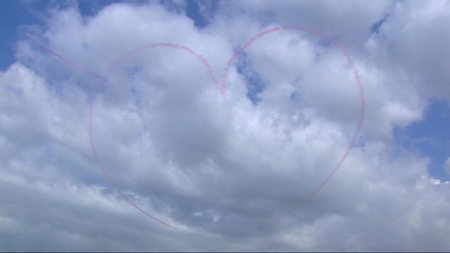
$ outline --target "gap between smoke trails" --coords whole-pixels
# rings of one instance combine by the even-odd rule
[[[282,219],[300,207],[317,194],[340,168],[350,153],[357,141],[361,131],[364,120],[365,108],[365,98],[362,83],[355,64],[350,56],[344,48],[324,35],[316,31],[301,27],[291,26],[281,26],[269,29],[259,33],[246,42],[242,48],[237,51],[227,63],[219,83],[214,76],[208,62],[205,58],[188,47],[169,43],[155,43],[146,45],[131,51],[119,58],[108,71],[104,77],[98,75],[66,59],[50,49],[45,47],[41,47],[47,51],[56,56],[63,61],[101,80],[101,81],[94,93],[93,99],[90,104],[89,134],[91,147],[93,151],[96,161],[99,163],[101,171],[105,178],[121,196],[125,200],[137,209],[147,216],[162,224],[174,229],[175,227],[154,217],[143,210],[127,197],[122,192],[110,178],[106,172],[102,163],[99,158],[92,138],[93,134],[92,127],[93,120],[94,106],[97,94],[108,78],[121,63],[127,58],[148,48],[165,47],[172,48],[185,51],[199,60],[206,69],[208,75],[215,84],[219,85],[222,96],[225,100],[227,85],[226,80],[229,70],[238,57],[251,45],[260,38],[277,31],[287,30],[302,31],[313,34],[326,40],[331,44],[338,48],[343,53],[351,67],[359,89],[361,105],[360,116],[357,129],[350,145],[336,166],[317,188],[303,200],[282,215],[265,225],[259,227],[259,229],[272,224]]]

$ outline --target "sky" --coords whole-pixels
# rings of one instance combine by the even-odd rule
[[[343,1],[245,0],[241,1],[171,0],[151,1],[22,0],[0,2],[0,202],[0,251],[419,251],[450,251],[450,215],[450,84],[450,2],[446,0],[423,1],[417,0]]]

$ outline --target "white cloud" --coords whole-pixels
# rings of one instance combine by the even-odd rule
[[[444,168],[445,172],[450,175],[450,158],[449,158],[445,161]]]
[[[380,35],[373,35],[371,39],[368,43],[376,59],[380,60],[380,65],[397,72],[406,71],[408,75],[417,80],[416,85],[420,87],[422,93],[434,96],[440,99],[449,99],[450,93],[448,83],[450,79],[448,68],[449,64],[449,55],[450,51],[445,49],[450,42],[450,32],[445,25],[450,22],[450,6],[446,0],[429,2],[417,1],[397,2],[390,15],[380,28]]]
[[[339,9],[334,1],[307,4],[266,2],[258,7],[251,1],[219,3],[219,9],[208,27],[199,31],[182,12],[171,12],[156,3],[139,6],[116,4],[104,8],[97,16],[86,19],[73,10],[54,11],[46,28],[34,28],[34,34],[18,42],[17,54],[18,62],[0,75],[0,177],[1,223],[8,228],[0,232],[8,243],[0,247],[4,250],[294,250],[440,250],[450,248],[447,238],[450,203],[447,195],[449,184],[435,183],[427,174],[428,160],[399,146],[392,137],[393,129],[406,126],[422,118],[426,103],[416,77],[408,73],[408,66],[397,60],[405,69],[399,73],[388,68],[388,60],[378,58],[364,51],[384,52],[386,45],[373,41],[368,28],[392,8],[389,2],[378,2],[363,11],[345,1]],[[122,55],[138,47],[151,43],[168,42],[186,46],[205,57],[217,79],[236,48],[270,23],[266,16],[258,16],[268,9],[280,22],[297,23],[303,18],[282,18],[294,11],[302,10],[306,24],[315,29],[334,35],[351,53],[361,75],[366,96],[366,119],[361,142],[352,152],[339,171],[320,192],[290,215],[262,231],[257,228],[278,217],[314,192],[339,162],[351,143],[359,117],[360,103],[358,86],[344,56],[338,50],[317,44],[318,39],[306,34],[283,32],[262,38],[248,49],[245,59],[238,62],[248,72],[256,72],[267,85],[256,106],[246,97],[248,81],[233,65],[228,76],[228,97],[223,99],[216,84],[208,76],[203,65],[185,51],[168,48],[150,48],[126,58],[109,77],[94,104],[93,141],[100,160],[112,181],[143,210],[178,228],[172,231],[140,213],[119,196],[103,178],[90,146],[89,133],[89,101],[100,82],[97,78],[64,63],[53,55],[35,46],[40,43],[94,73],[103,76]],[[308,12],[321,13],[319,19]]]

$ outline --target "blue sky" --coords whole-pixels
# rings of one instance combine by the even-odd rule
[[[441,181],[450,181],[450,176],[443,170],[445,162],[450,156],[450,130],[449,132],[450,126],[449,108],[448,103],[441,101],[433,101],[430,106],[425,117],[422,121],[409,125],[406,129],[394,131],[397,139],[404,147],[416,150],[423,155],[430,157],[431,161],[430,170],[430,174]]]

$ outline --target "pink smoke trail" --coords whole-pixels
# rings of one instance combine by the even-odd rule
[[[360,117],[357,130],[348,149],[337,165],[319,186],[301,202],[284,214],[267,224],[260,227],[260,229],[264,227],[272,224],[284,218],[304,204],[317,194],[328,182],[339,169],[347,158],[357,141],[361,132],[364,120],[365,110],[365,103],[364,92],[361,80],[356,68],[355,64],[350,56],[344,48],[324,35],[316,31],[301,27],[289,26],[281,26],[272,28],[257,34],[244,44],[244,46],[234,54],[227,64],[222,75],[220,85],[213,75],[209,64],[204,57],[196,53],[188,47],[167,43],[149,44],[134,50],[124,55],[112,66],[104,77],[99,76],[74,63],[71,62],[49,49],[44,47],[48,51],[67,63],[85,72],[102,80],[94,94],[94,97],[90,105],[90,114],[89,131],[91,146],[97,161],[100,165],[103,174],[107,180],[123,198],[137,209],[149,217],[169,227],[176,228],[155,218],[141,209],[125,196],[112,181],[109,177],[98,157],[97,152],[93,143],[92,133],[93,111],[93,107],[97,94],[106,81],[108,76],[119,66],[122,61],[134,54],[148,48],[163,47],[168,47],[183,50],[192,55],[203,64],[207,71],[208,76],[212,79],[214,83],[219,84],[221,95],[225,98],[227,85],[226,80],[229,71],[232,65],[241,54],[251,45],[260,38],[277,31],[288,30],[294,30],[308,32],[326,40],[343,52],[352,69],[359,88],[361,104]]]

